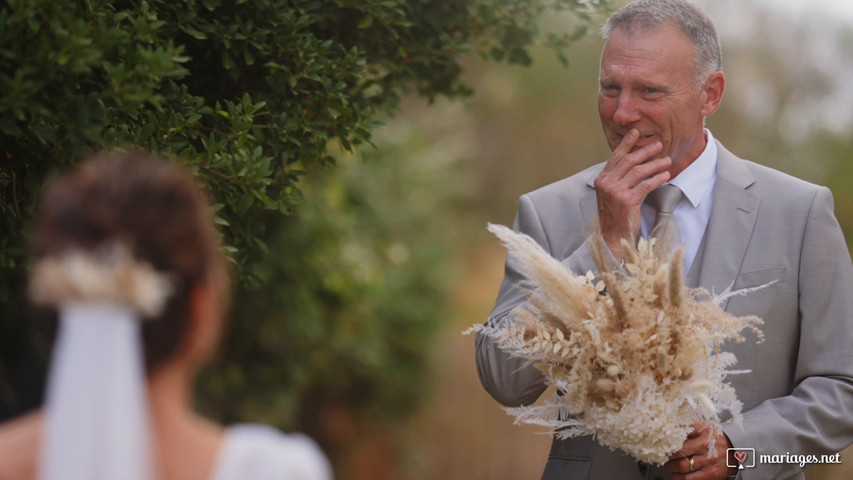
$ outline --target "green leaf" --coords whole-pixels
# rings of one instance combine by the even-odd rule
[[[231,70],[235,68],[236,64],[232,56],[228,51],[224,51],[221,56],[222,62],[223,67],[227,70]]]
[[[154,123],[153,122],[149,122],[143,126],[139,134],[140,138],[143,139],[147,139],[151,136],[154,131],[156,127]]]
[[[373,23],[373,17],[369,15],[367,15],[360,21],[357,27],[360,29],[366,29],[370,27]]]
[[[204,40],[208,39],[208,37],[205,33],[198,30],[192,27],[187,26],[183,28],[184,31],[193,37],[199,40]]]

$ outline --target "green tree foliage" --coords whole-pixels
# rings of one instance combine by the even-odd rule
[[[424,191],[422,166],[397,158],[328,171],[336,162],[333,151],[350,152],[370,141],[378,114],[391,112],[410,90],[429,100],[470,94],[470,88],[460,81],[465,56],[475,51],[492,60],[529,64],[527,48],[537,42],[550,44],[564,60],[563,48],[586,31],[590,13],[607,7],[607,0],[330,0],[185,0],[8,0],[0,4],[0,246],[0,414],[27,402],[10,387],[13,377],[32,361],[22,346],[31,344],[22,325],[27,232],[41,187],[50,176],[97,149],[136,146],[163,156],[182,158],[210,186],[241,290],[222,356],[202,382],[211,399],[204,408],[224,419],[267,419],[287,428],[330,397],[348,405],[356,414],[381,411],[387,420],[414,407],[425,377],[422,366],[431,333],[441,324],[445,259],[434,236],[423,234],[439,225],[413,203],[412,189],[434,197],[436,209],[449,197],[447,182],[437,182]],[[544,13],[567,12],[579,19],[576,30],[559,34],[540,32],[539,19]]]
[[[245,292],[237,299],[239,316],[233,319],[228,343],[201,384],[208,400],[203,407],[215,417],[226,418],[237,415],[295,427],[325,441],[327,449],[333,452],[348,448],[323,419],[333,412],[350,422],[388,424],[406,418],[429,393],[429,346],[449,313],[445,302],[453,269],[448,264],[448,245],[465,237],[452,223],[460,217],[447,214],[469,195],[462,188],[468,183],[457,167],[460,157],[426,158],[417,153],[427,140],[410,131],[401,131],[393,143],[377,142],[381,149],[364,164],[357,157],[341,156],[335,169],[311,169],[301,185],[307,199],[295,215],[277,223],[269,248],[282,254],[270,256],[264,268],[258,270],[263,286]],[[448,179],[448,167],[457,173]]]
[[[159,154],[184,158],[211,184],[220,202],[220,213],[241,278],[251,280],[254,267],[265,255],[257,240],[264,236],[257,216],[268,210],[290,213],[303,197],[295,185],[302,171],[289,167],[295,163],[334,162],[325,147],[334,138],[346,149],[369,140],[374,112],[392,108],[411,84],[425,97],[470,93],[460,81],[461,60],[473,47],[498,59],[528,64],[527,48],[538,35],[537,21],[544,10],[571,9],[582,13],[602,3],[564,0],[553,2],[521,2],[505,0],[435,1],[381,0],[358,2],[337,0],[332,2],[264,0],[227,2],[216,0],[173,2],[161,0],[116,2],[96,1],[11,0],[0,12],[0,37],[4,46],[0,58],[0,142],[3,152],[3,221],[12,235],[4,235],[0,263],[7,267],[21,260],[21,230],[46,174],[98,148],[137,144]],[[558,50],[567,44],[572,35],[548,36]]]

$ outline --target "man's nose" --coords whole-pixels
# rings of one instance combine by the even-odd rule
[[[636,99],[632,92],[623,90],[620,94],[617,101],[617,107],[613,115],[613,120],[620,125],[629,125],[637,121],[641,118]]]

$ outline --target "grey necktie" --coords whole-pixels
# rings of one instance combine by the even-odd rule
[[[679,230],[672,213],[675,207],[680,200],[683,194],[681,190],[675,185],[667,184],[661,186],[652,192],[647,196],[646,202],[657,211],[654,225],[649,236],[658,238],[658,242],[662,242],[662,246],[674,247],[681,243]]]

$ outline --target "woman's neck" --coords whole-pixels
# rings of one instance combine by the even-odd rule
[[[153,439],[156,446],[155,454],[158,460],[156,467],[160,478],[209,478],[218,455],[224,432],[221,427],[201,417],[192,410],[193,395],[190,386],[191,377],[182,365],[168,365],[160,368],[149,376],[148,389]]]

